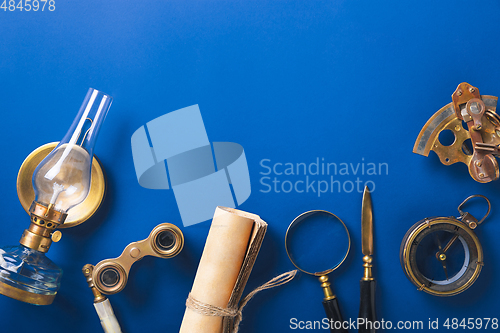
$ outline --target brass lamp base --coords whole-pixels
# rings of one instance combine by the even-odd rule
[[[13,287],[7,284],[0,281],[0,293],[11,298],[24,302],[36,305],[51,305],[56,295],[46,295],[33,293]]]
[[[98,159],[94,157],[92,163],[90,192],[84,201],[71,209],[64,223],[57,228],[66,228],[78,225],[86,221],[95,213],[102,203],[105,193],[106,188],[105,183],[106,183],[103,169]],[[59,144],[55,142],[46,144],[36,149],[31,153],[28,156],[22,164],[17,177],[17,191],[19,199],[24,209],[28,214],[31,205],[35,197],[34,191],[32,185],[32,177],[35,170],[39,163]]]

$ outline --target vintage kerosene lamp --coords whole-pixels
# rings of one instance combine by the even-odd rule
[[[98,208],[104,196],[105,190],[104,174],[101,167],[92,154],[99,131],[112,102],[112,97],[97,90],[90,88],[76,117],[64,138],[58,143],[50,143],[38,148],[29,155],[23,163],[18,174],[17,187],[19,198],[24,208],[30,215],[31,224],[24,232],[17,246],[0,247],[0,294],[35,305],[47,305],[52,303],[60,285],[62,270],[45,255],[53,241],[57,242],[61,237],[61,233],[58,229],[77,225],[88,219]]]

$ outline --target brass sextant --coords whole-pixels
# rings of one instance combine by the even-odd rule
[[[412,152],[428,157],[430,150],[436,152],[442,164],[449,165],[459,162],[466,164],[472,178],[478,182],[485,183],[499,179],[499,165],[496,159],[500,154],[500,118],[496,111],[498,97],[480,94],[478,88],[464,82],[460,84],[452,95],[452,102],[443,107],[430,118],[420,132]],[[447,130],[455,136],[453,142],[449,144],[439,139]]]

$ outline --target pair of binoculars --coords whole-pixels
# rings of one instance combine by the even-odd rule
[[[179,254],[183,247],[184,243],[184,237],[180,229],[175,225],[168,223],[164,223],[155,227],[147,238],[141,241],[131,243],[127,246],[119,257],[112,259],[107,259],[100,262],[95,266],[88,264],[83,267],[83,274],[87,277],[87,281],[92,289],[96,288],[100,293],[108,295],[115,294],[123,290],[127,284],[129,271],[132,265],[137,261],[148,255],[163,258],[171,258]],[[97,301],[99,293],[94,292]]]

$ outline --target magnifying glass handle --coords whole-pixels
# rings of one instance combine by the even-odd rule
[[[322,302],[324,307],[327,318],[330,320],[330,333],[348,333],[348,330],[343,327],[344,322],[341,315],[340,310],[338,303],[337,298],[333,298],[335,299],[325,300]],[[335,325],[335,322],[340,322],[340,324]]]
[[[375,287],[376,285],[374,280],[366,281],[361,279],[360,284],[361,294],[360,305],[360,309],[358,318],[364,319],[364,322],[357,321],[362,325],[359,325],[358,330],[359,333],[375,333],[376,331],[373,327],[376,320],[375,301]],[[367,323],[371,321],[371,324]]]
[[[324,295],[323,305],[326,313],[327,318],[329,319],[330,329],[330,333],[348,333],[347,329],[343,327],[344,324],[337,299],[331,288],[331,284],[327,275],[319,276],[319,280],[323,289]]]

